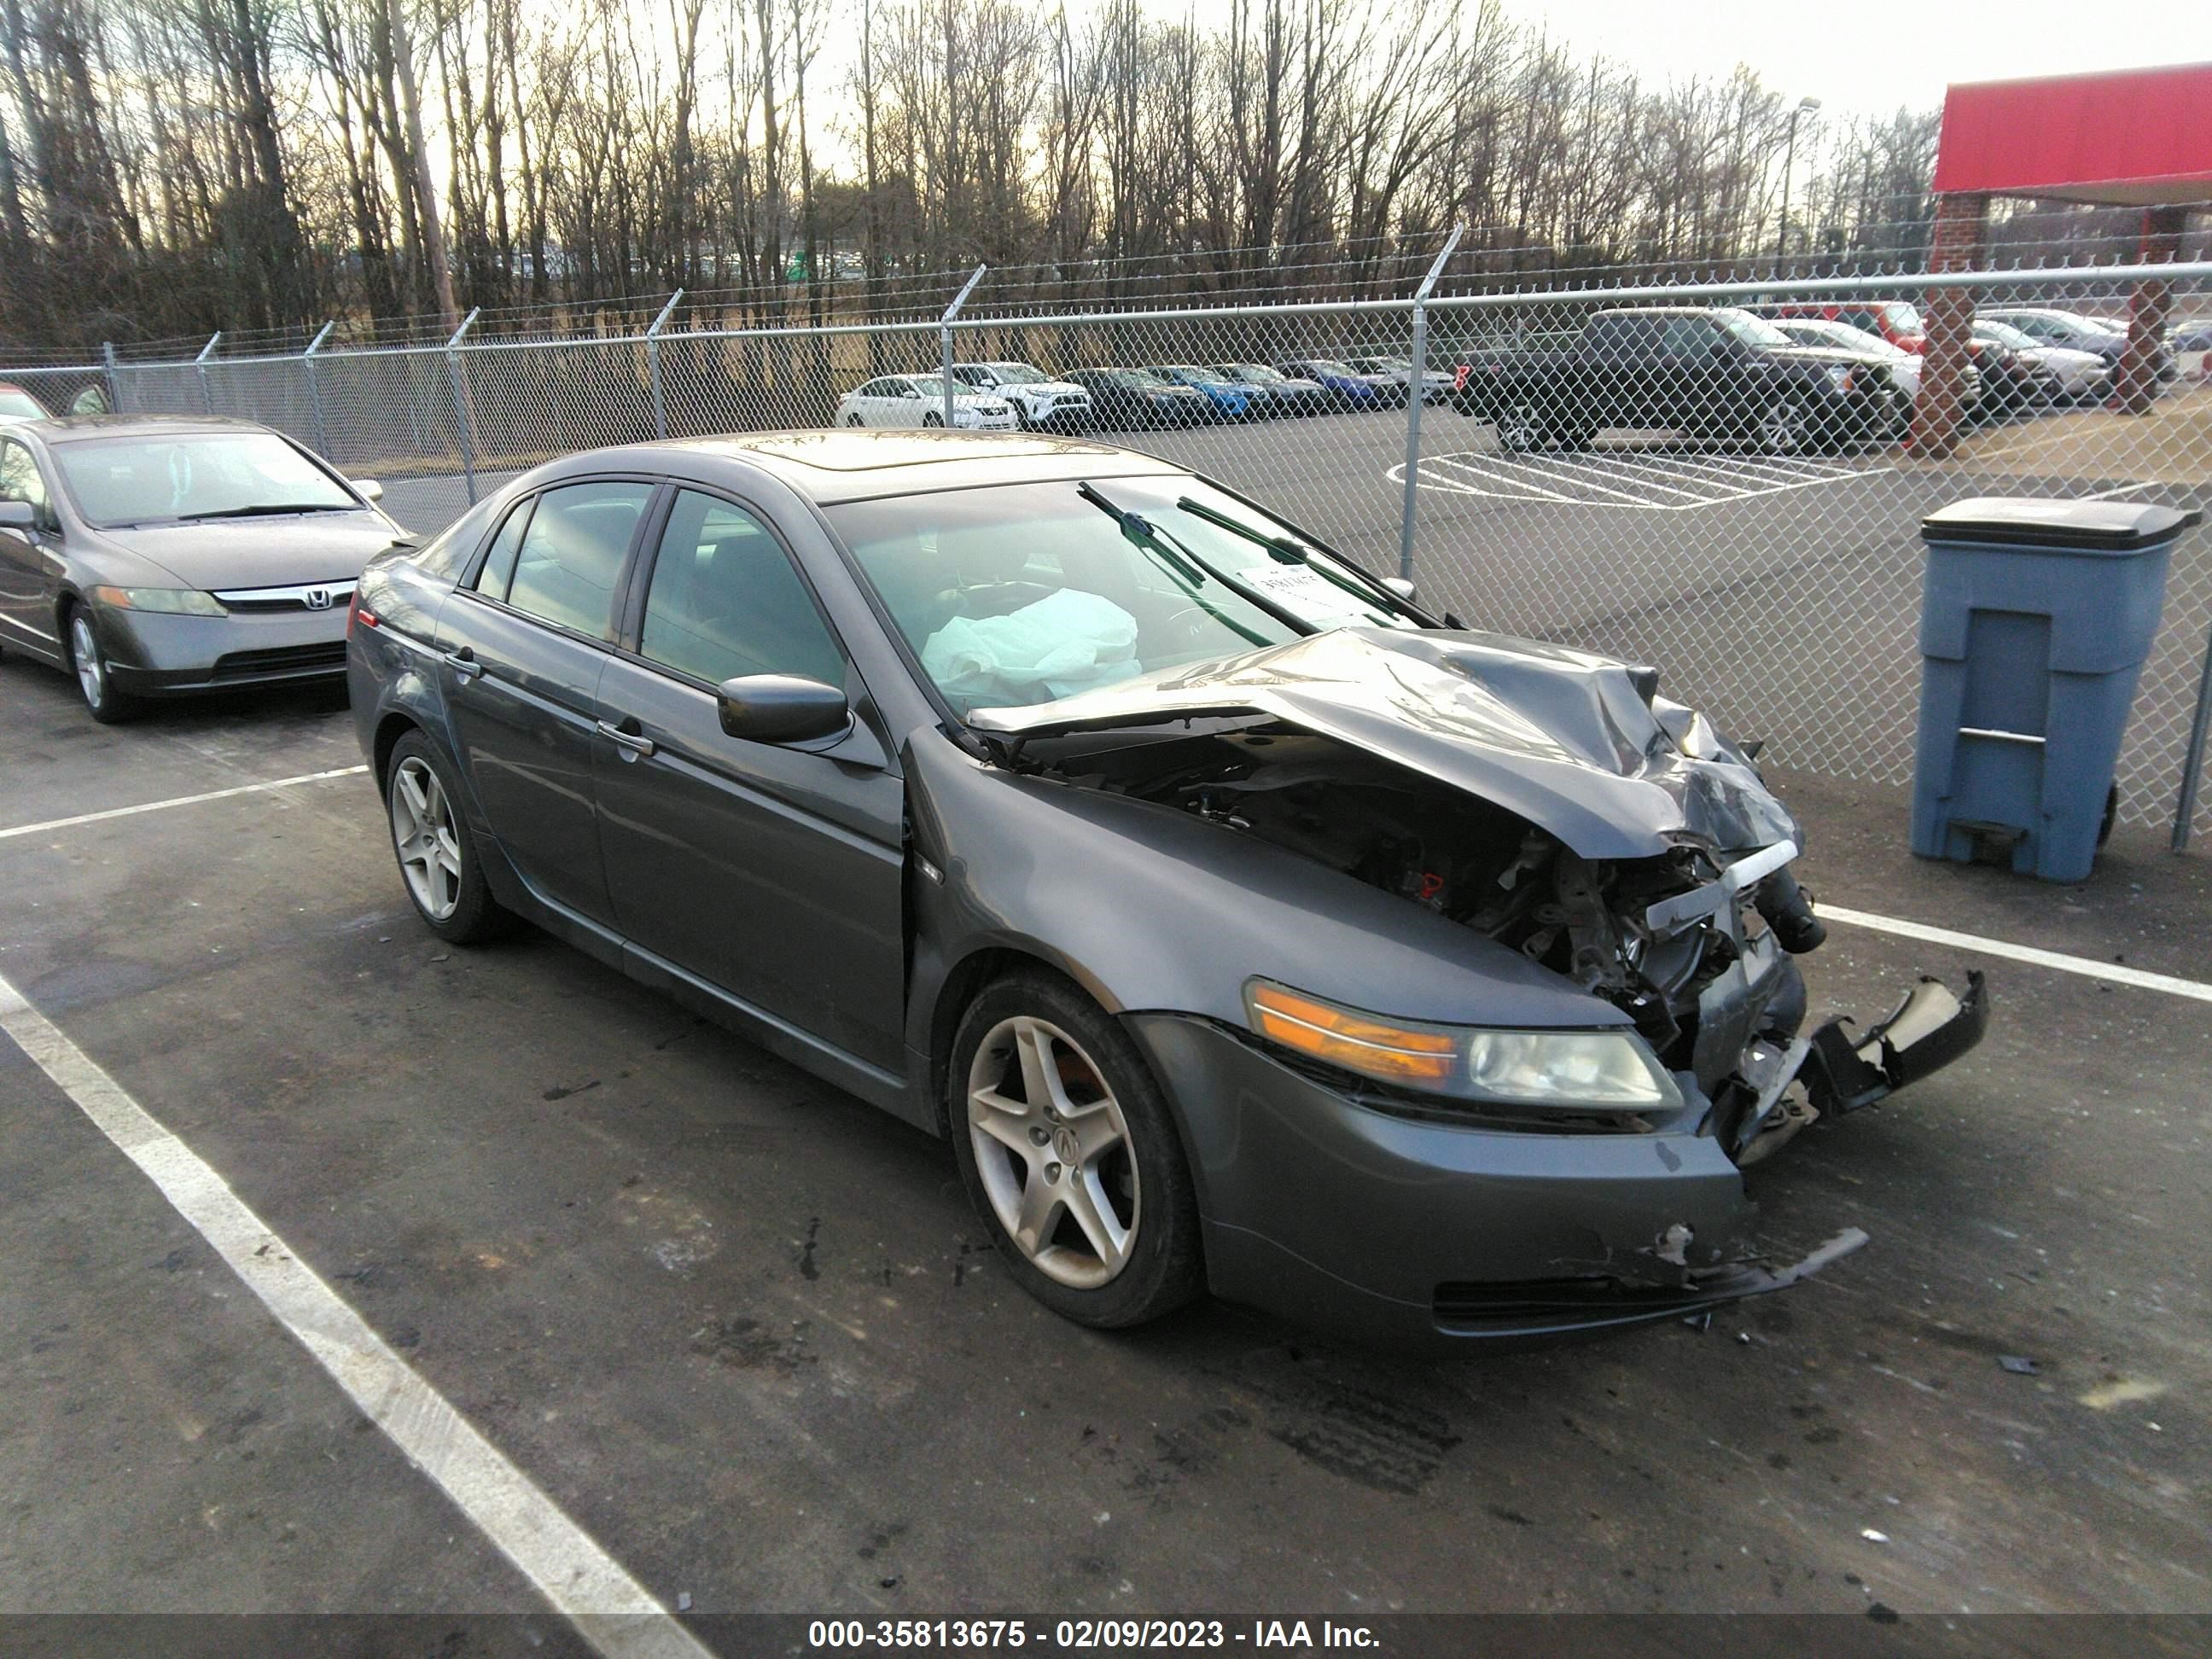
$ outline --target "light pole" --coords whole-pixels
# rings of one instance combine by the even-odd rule
[[[1789,205],[1797,125],[1801,117],[1817,112],[1822,106],[1819,99],[1807,95],[1791,112],[1789,120],[1781,203],[1780,222],[1778,227],[1777,255],[1778,266],[1785,256]]]

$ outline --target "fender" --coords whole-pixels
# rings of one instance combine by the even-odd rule
[[[908,783],[913,942],[906,1041],[918,1054],[930,1052],[933,1015],[946,981],[963,961],[981,951],[1011,947],[1049,963],[1075,980],[1109,1013],[1165,1010],[1244,1026],[1243,985],[1254,975],[1284,975],[1301,988],[1349,1005],[1408,1018],[1534,1028],[1583,1029],[1630,1024],[1628,1016],[1489,938],[1299,855],[1163,806],[994,767],[933,727],[913,733],[901,753]]]

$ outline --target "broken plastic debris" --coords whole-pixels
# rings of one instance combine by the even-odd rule
[[[689,1612],[692,1606],[692,1597],[689,1592],[680,1592],[676,1598],[676,1610],[679,1613]]]
[[[1999,1354],[1997,1363],[2002,1370],[2012,1375],[2033,1376],[2039,1374],[2039,1364],[2032,1357],[2010,1354]]]
[[[1890,1541],[1887,1534],[1872,1528],[1863,1528],[1860,1534],[1863,1539],[1868,1541],[1885,1544]]]

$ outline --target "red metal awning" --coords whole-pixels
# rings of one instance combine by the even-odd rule
[[[1954,85],[1947,92],[1934,182],[1935,191],[2144,206],[2212,201],[2212,63],[2091,74]]]

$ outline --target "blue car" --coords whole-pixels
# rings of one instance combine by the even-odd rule
[[[1225,380],[1199,366],[1191,364],[1147,365],[1145,372],[1173,384],[1196,389],[1207,398],[1214,420],[1243,420],[1253,415],[1254,388],[1239,382]]]
[[[1360,374],[1341,361],[1328,359],[1307,359],[1284,362],[1276,366],[1282,374],[1318,383],[1328,394],[1330,402],[1342,410],[1373,409],[1385,406],[1391,400],[1388,392],[1371,378]]]

